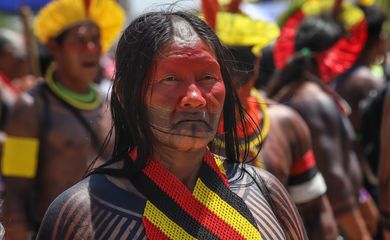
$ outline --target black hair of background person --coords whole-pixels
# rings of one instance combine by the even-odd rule
[[[310,80],[305,77],[305,72],[310,72],[314,74],[318,73],[317,65],[313,57],[317,53],[319,53],[331,47],[339,38],[343,36],[345,32],[342,23],[331,16],[324,15],[320,16],[316,16],[307,18],[303,20],[298,29],[295,41],[295,45],[296,53],[288,60],[286,65],[282,71],[278,75],[277,79],[271,83],[267,92],[270,97],[274,96],[285,86],[293,82],[302,82]],[[300,50],[305,48],[310,50],[311,54],[303,54]]]
[[[359,5],[360,8],[364,13],[367,24],[367,30],[368,32],[366,45],[364,49],[360,55],[364,55],[370,48],[376,44],[379,39],[380,39],[383,26],[383,25],[387,18],[385,14],[376,6],[375,5],[371,6],[363,6]]]
[[[258,75],[254,85],[256,89],[266,89],[266,88],[270,82],[274,75],[276,68],[273,56],[274,50],[274,46],[275,45],[271,44],[261,50],[261,51],[258,62],[257,61],[258,67]]]

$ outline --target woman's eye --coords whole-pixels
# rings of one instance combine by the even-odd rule
[[[209,80],[216,81],[217,79],[217,77],[212,75],[206,75],[201,79],[203,80],[207,80],[205,81]]]
[[[158,82],[168,84],[176,84],[174,83],[178,82],[179,79],[177,77],[173,76],[167,76],[163,78]]]
[[[172,76],[168,76],[162,79],[164,81],[176,81],[177,80],[176,77]]]

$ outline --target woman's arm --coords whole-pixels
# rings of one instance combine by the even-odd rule
[[[270,205],[271,205],[275,215],[287,238],[288,239],[308,239],[304,226],[298,211],[295,205],[290,198],[289,194],[281,183],[273,176],[269,173],[265,171],[258,171],[259,176],[263,179],[267,190],[269,194]]]

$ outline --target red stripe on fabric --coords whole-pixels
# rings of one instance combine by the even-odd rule
[[[292,175],[298,175],[314,167],[316,163],[314,154],[312,150],[308,150],[304,156],[299,160],[294,162],[294,164],[291,168],[290,173]]]
[[[157,227],[145,217],[143,217],[143,224],[145,228],[147,238],[152,240],[156,239],[157,240],[167,240],[171,239],[167,236]]]
[[[207,229],[221,239],[244,239],[244,237],[237,232],[233,227],[225,222],[218,216],[196,199],[183,183],[155,161],[151,161],[142,172],[148,177],[169,196],[186,212],[194,219],[201,224]]]

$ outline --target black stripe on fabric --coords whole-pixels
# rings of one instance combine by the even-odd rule
[[[318,169],[315,167],[314,167],[298,175],[292,176],[289,177],[288,181],[288,185],[291,186],[298,185],[307,182],[311,179],[318,173]]]
[[[126,229],[132,224],[133,223],[133,226],[130,230],[131,233],[132,231],[135,227],[137,223],[138,223],[139,226],[139,223],[143,223],[141,222],[135,222],[136,221],[132,219],[127,219],[123,225],[122,226],[118,233],[117,237],[114,239],[118,239],[118,240],[122,239],[127,236],[124,236],[125,234]],[[135,223],[132,222],[135,221],[133,222]]]
[[[287,201],[288,197],[289,197],[287,192],[283,191],[282,186],[282,185],[277,184],[274,178],[272,185],[273,192],[275,196],[274,200],[277,205],[279,205],[279,214],[284,215],[281,217],[285,219],[298,220],[296,221],[289,221],[285,222],[287,223],[291,226],[290,230],[291,231],[286,234],[290,234],[292,236],[291,230],[294,230],[296,236],[298,236],[302,235],[302,229],[298,226],[299,221],[299,217],[295,211],[290,211],[287,209],[291,209],[292,205]]]
[[[109,239],[110,235],[114,232],[115,229],[121,221],[122,219],[123,218],[119,215],[115,215],[117,216],[117,219],[113,222],[112,226],[108,229],[104,235],[98,237],[100,237],[100,239]]]
[[[226,202],[234,208],[244,217],[257,229],[257,225],[255,219],[249,209],[245,203],[242,198],[241,198],[229,189],[223,182],[220,177],[207,163],[203,163],[201,167],[199,175],[202,180],[204,184],[217,194]]]
[[[267,234],[267,239],[271,239],[272,236],[270,232],[269,233],[269,229],[274,235],[278,235],[275,229],[273,229],[273,225],[271,225],[271,223],[265,219],[263,214],[265,213],[263,212],[256,212],[256,210],[254,214],[258,216],[264,224],[268,226],[268,229],[267,227],[263,227],[261,228],[265,233],[266,236]],[[251,201],[250,199],[249,201]],[[272,224],[274,224],[273,222]]]
[[[83,233],[87,233],[88,236],[88,232],[90,232],[89,226],[85,220],[90,216],[90,212],[89,211],[85,211],[82,215],[80,219],[77,223],[77,227],[73,229],[69,239],[77,239],[75,235],[78,234]]]
[[[276,217],[270,214],[271,213],[271,209],[267,206],[265,202],[262,200],[257,199],[253,194],[249,194],[248,199],[249,202],[254,204],[251,204],[252,207],[255,208],[254,214],[257,214],[262,218],[261,216],[264,214],[272,223],[272,227],[278,228],[277,229],[279,233],[283,231],[282,230],[280,227],[278,222],[276,222]],[[272,231],[277,235],[276,231],[277,230],[272,228]],[[263,206],[262,207],[262,208],[258,206],[259,205]]]
[[[191,235],[196,238],[203,239],[219,239],[215,235],[194,219],[179,206],[173,200],[168,194],[163,191],[156,185],[142,172],[131,178],[131,181],[137,189],[139,191],[146,196],[151,203],[152,203],[170,219],[181,227],[187,232]]]
[[[95,236],[101,236],[103,233],[105,229],[115,216],[117,216],[118,215],[111,213],[113,212],[108,212],[104,217],[101,222],[100,221],[95,229]]]

